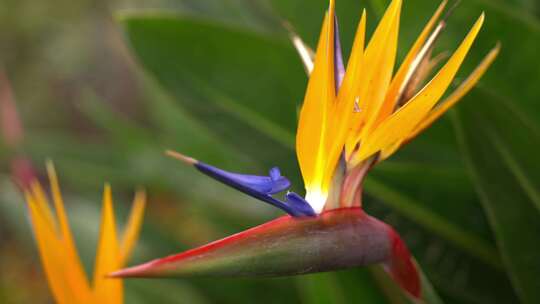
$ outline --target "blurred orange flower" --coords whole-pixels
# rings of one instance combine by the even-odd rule
[[[111,279],[106,277],[107,274],[124,266],[136,243],[142,222],[146,199],[144,192],[138,192],[135,196],[133,205],[128,223],[123,232],[121,240],[118,240],[110,186],[105,184],[100,233],[92,285],[89,281],[83,269],[69,225],[57,177],[52,163],[47,163],[47,169],[54,207],[51,207],[42,187],[37,180],[31,182],[29,188],[24,191],[29,210],[31,223],[45,273],[51,290],[56,302],[69,304],[78,303],[123,303],[123,282],[119,279]]]

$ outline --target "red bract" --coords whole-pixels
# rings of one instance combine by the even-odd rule
[[[368,215],[360,208],[346,208],[327,211],[316,217],[299,218],[288,216],[284,216],[264,224],[186,252],[151,261],[147,263],[113,273],[112,277],[184,277],[188,276],[235,277],[264,277],[296,275],[337,270],[380,263],[385,263],[385,268],[398,283],[413,296],[420,297],[420,284],[418,274],[407,249],[397,233],[388,225]]]

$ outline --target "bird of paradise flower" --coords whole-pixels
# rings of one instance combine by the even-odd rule
[[[310,76],[299,119],[296,140],[296,151],[306,191],[305,197],[288,191],[282,201],[275,196],[291,187],[290,183],[277,168],[271,169],[268,176],[256,176],[228,172],[175,152],[167,152],[211,177],[251,196],[281,209],[289,215],[198,248],[113,273],[114,277],[207,276],[282,276],[334,270],[381,263],[394,280],[410,295],[419,299],[422,294],[418,272],[405,244],[391,227],[362,211],[362,181],[372,167],[390,156],[428,127],[471,90],[499,53],[499,46],[495,47],[452,94],[440,101],[456,75],[484,22],[484,13],[479,17],[461,44],[434,76],[426,82],[431,70],[442,59],[438,56],[432,57],[434,45],[446,25],[445,18],[440,20],[447,4],[444,0],[427,23],[394,75],[402,0],[393,0],[365,48],[366,12],[362,13],[346,71],[343,63],[334,1],[331,0],[323,24],[316,52],[312,52],[297,36],[293,35],[293,41],[299,52]]]
[[[61,304],[88,303],[123,303],[123,280],[113,280],[106,277],[108,273],[124,266],[130,256],[136,243],[142,221],[145,205],[145,194],[139,191],[135,196],[133,205],[127,225],[119,241],[117,233],[110,185],[106,185],[104,191],[100,233],[92,285],[89,281],[82,266],[72,235],[62,197],[57,176],[52,163],[47,163],[47,169],[54,209],[50,207],[44,189],[36,179],[29,182],[25,194],[32,226],[41,261],[53,296],[57,303]]]

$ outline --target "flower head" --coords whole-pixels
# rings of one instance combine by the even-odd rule
[[[334,2],[332,0],[325,16],[316,52],[312,51],[293,33],[293,41],[303,60],[310,77],[300,114],[296,139],[296,151],[306,191],[304,199],[295,193],[287,193],[285,201],[274,198],[275,194],[287,190],[290,185],[287,179],[281,176],[277,168],[272,169],[269,176],[243,175],[224,171],[173,151],[168,154],[195,166],[200,171],[251,196],[275,206],[294,216],[312,216],[329,209],[359,205],[361,183],[366,173],[377,163],[387,158],[428,127],[470,90],[483,74],[498,54],[499,46],[493,49],[465,81],[449,96],[440,101],[453,80],[480,30],[484,21],[484,13],[480,16],[457,49],[430,80],[425,81],[431,70],[441,60],[441,56],[432,57],[434,45],[446,25],[446,20],[439,20],[446,6],[446,1],[442,2],[411,48],[394,75],[399,26],[402,0],[392,1],[370,40],[365,47],[366,11],[362,13],[347,68],[344,67]],[[335,178],[342,178],[342,182],[334,183]]]
[[[328,196],[341,159],[347,175],[356,175],[355,171],[367,171],[364,167],[369,167],[393,154],[400,146],[409,141],[430,125],[473,87],[497,55],[499,48],[495,48],[472,74],[461,85],[456,91],[444,100],[440,101],[459,69],[484,22],[484,14],[481,15],[461,44],[434,76],[421,87],[430,69],[439,59],[431,59],[434,44],[446,25],[445,20],[438,21],[446,5],[446,0],[441,4],[411,48],[395,74],[393,74],[396,57],[400,15],[402,1],[393,0],[366,47],[364,47],[367,14],[363,11],[345,73],[343,69],[340,44],[333,0],[326,15],[313,64],[308,64],[312,69],[300,116],[296,140],[297,154],[306,189],[306,198],[317,213],[335,207],[346,207],[354,204],[354,192],[359,183],[348,184],[346,189],[336,190],[342,193],[340,202],[335,202]],[[311,58],[303,56],[306,62]]]
[[[105,277],[107,274],[124,266],[134,248],[141,226],[145,203],[145,195],[140,191],[135,197],[129,221],[119,240],[117,234],[110,186],[106,185],[103,200],[103,205],[100,234],[95,265],[93,281],[90,283],[83,269],[69,225],[57,177],[53,167],[50,162],[47,166],[51,189],[54,208],[50,206],[42,186],[35,180],[30,183],[30,187],[24,190],[35,239],[46,276],[53,295],[56,302],[69,304],[80,303],[123,303],[123,285],[121,280],[116,280]]]
[[[203,173],[253,197],[282,209],[290,215],[198,248],[121,271],[113,275],[119,277],[192,275],[255,276],[289,275],[334,270],[383,262],[386,270],[397,283],[412,296],[420,298],[421,290],[418,273],[407,248],[397,233],[389,226],[365,214],[361,208],[362,182],[367,172],[377,163],[387,158],[431,124],[470,90],[494,60],[499,50],[498,45],[453,93],[441,100],[456,75],[484,22],[484,14],[480,16],[457,49],[431,79],[426,80],[434,66],[441,60],[439,55],[432,58],[434,45],[446,25],[445,19],[439,20],[446,6],[446,0],[441,4],[427,24],[394,75],[402,0],[393,0],[371,38],[365,47],[366,11],[362,14],[346,69],[342,56],[334,1],[331,0],[323,24],[316,52],[312,52],[294,32],[292,38],[310,76],[300,114],[296,139],[296,151],[306,191],[305,198],[289,191],[282,201],[274,196],[291,185],[274,167],[267,176],[242,175],[221,170],[175,152],[169,154],[193,166]]]

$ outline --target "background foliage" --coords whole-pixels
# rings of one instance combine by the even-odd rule
[[[0,4],[0,62],[11,80],[27,134],[22,149],[39,165],[48,157],[54,160],[67,196],[68,209],[80,251],[89,270],[92,265],[97,236],[101,189],[104,181],[112,182],[119,214],[124,215],[134,189],[143,186],[148,189],[150,200],[141,239],[133,263],[173,253],[266,221],[279,214],[276,210],[245,197],[163,156],[164,148],[172,148],[228,170],[263,173],[272,165],[279,165],[300,191],[302,187],[293,149],[297,109],[305,91],[306,76],[280,22],[287,19],[310,44],[314,46],[327,0],[262,0],[28,1],[3,0]],[[482,10],[487,14],[486,24],[460,74],[464,75],[500,40],[504,50],[479,85],[455,110],[372,173],[366,184],[368,211],[397,227],[443,300],[448,303],[540,303],[540,157],[536,150],[540,145],[540,63],[536,54],[540,44],[540,4],[533,0],[474,0],[462,2],[451,18],[437,51],[453,50]],[[261,303],[403,303],[375,269],[356,270],[291,278],[256,280],[220,279],[128,281],[126,303],[252,303],[254,298]],[[16,152],[1,144],[0,161],[4,170],[0,180],[0,297],[10,303],[47,303],[51,301],[36,253],[22,200],[9,179],[9,160]],[[387,4],[386,0],[339,0],[336,5],[347,55],[362,7],[366,7],[371,31]],[[439,3],[428,0],[405,0],[400,39],[400,59]]]

